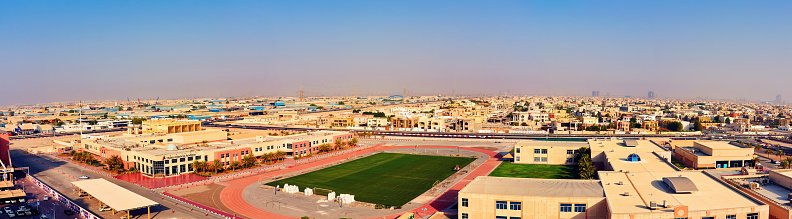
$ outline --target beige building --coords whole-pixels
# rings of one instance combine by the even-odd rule
[[[599,171],[599,176],[605,192],[610,219],[682,218],[699,219],[769,219],[769,206],[760,201],[742,193],[728,185],[711,176],[699,171],[642,172]]]
[[[493,177],[482,176],[475,179],[458,193],[458,214],[460,219],[476,219],[493,218],[497,219],[562,218],[572,218],[576,219],[591,218],[606,219],[608,214],[607,205],[600,181],[590,180],[529,179],[523,178]]]
[[[695,141],[691,147],[686,147],[677,145],[674,149],[673,157],[683,162],[690,167],[697,168],[737,168],[745,166],[753,166],[754,164],[750,161],[754,156],[754,148],[747,148],[738,146],[725,141]]]
[[[101,160],[117,154],[123,161],[127,169],[133,167],[148,176],[169,176],[193,171],[192,162],[197,161],[205,161],[209,162],[220,161],[222,166],[226,167],[235,161],[240,161],[247,155],[259,156],[278,151],[285,152],[287,156],[302,156],[318,152],[321,144],[333,144],[337,138],[346,141],[352,139],[352,134],[347,132],[329,131],[321,131],[285,136],[259,136],[251,138],[235,140],[226,140],[226,132],[218,130],[205,131],[159,135],[144,134],[83,141],[79,150],[90,152]]]
[[[199,131],[201,131],[201,122],[197,120],[187,120],[165,119],[158,119],[156,120],[143,121],[141,127],[144,133],[166,133],[164,134],[175,133]]]
[[[555,141],[523,140],[515,144],[514,153],[514,163],[529,164],[542,164],[565,165],[571,165],[575,164],[574,159],[576,154],[581,147],[587,147],[589,146],[587,142]]]
[[[770,207],[758,199],[741,192],[707,173],[699,171],[678,171],[669,161],[671,153],[647,140],[619,140],[611,138],[587,140],[595,162],[601,162],[598,174],[599,180],[538,179],[487,177],[479,177],[459,192],[459,210],[460,218],[487,218],[506,219],[529,218],[597,218],[620,219],[647,219],[651,218],[672,219],[682,218],[697,219],[766,219],[770,217]],[[522,154],[524,148],[541,149],[540,143],[520,142]],[[547,147],[548,157],[564,157],[560,155],[553,155],[550,149],[558,148],[564,151],[563,146]]]

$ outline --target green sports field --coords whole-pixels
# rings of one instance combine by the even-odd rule
[[[472,162],[476,158],[464,157],[454,157],[419,155],[388,153],[380,153],[374,155],[327,168],[268,183],[272,186],[288,184],[299,186],[300,192],[306,187],[312,188],[316,187],[333,190],[338,194],[345,193],[355,195],[356,201],[395,206],[400,206],[405,204],[431,188],[436,181],[441,181],[454,174],[453,168],[458,164],[461,168]]]

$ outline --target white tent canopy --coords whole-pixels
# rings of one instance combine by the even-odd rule
[[[158,205],[158,203],[132,192],[104,179],[93,179],[89,180],[85,180],[72,182],[71,183],[108,206],[118,211],[122,211],[133,210]]]

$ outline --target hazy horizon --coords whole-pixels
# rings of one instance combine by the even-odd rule
[[[271,96],[296,96],[301,84],[307,95],[353,95],[356,87],[359,95],[401,94],[405,87],[409,94],[491,94],[588,96],[596,89],[601,95],[642,96],[653,90],[660,98],[686,98],[745,99],[753,101],[770,101],[780,94],[788,102],[792,102],[790,87],[792,61],[792,2],[786,1],[500,1],[492,2],[470,1],[1,1],[0,7],[0,69],[2,80],[0,106],[76,100],[182,98],[186,97]]]

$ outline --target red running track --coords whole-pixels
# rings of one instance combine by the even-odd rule
[[[295,172],[339,161],[350,156],[357,156],[376,151],[400,148],[413,148],[416,146],[400,146],[396,147],[379,147],[371,148],[356,152],[301,165],[292,168],[264,173],[257,175],[228,182],[229,186],[222,190],[221,195],[221,202],[232,211],[250,218],[267,218],[294,219],[299,217],[285,216],[263,210],[255,207],[245,201],[242,195],[245,188],[265,177],[267,178]],[[456,202],[458,193],[463,188],[472,181],[475,177],[484,176],[490,173],[498,164],[497,152],[473,148],[460,148],[459,149],[480,152],[488,155],[489,159],[445,192],[424,206],[401,213],[385,216],[385,218],[396,218],[401,215],[410,212],[416,213],[419,217],[424,217],[449,207]],[[446,148],[450,148],[457,149],[457,146],[419,146],[417,147]],[[384,217],[374,217],[371,219],[381,219]]]

